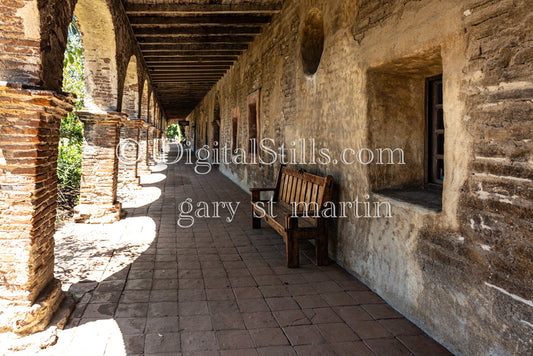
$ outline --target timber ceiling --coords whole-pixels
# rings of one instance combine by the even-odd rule
[[[168,119],[185,118],[201,100],[209,90],[225,73],[254,39],[262,30],[262,26],[270,22],[273,15],[281,10],[283,0],[122,0],[130,22],[150,72],[154,87]]]

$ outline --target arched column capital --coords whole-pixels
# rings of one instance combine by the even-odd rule
[[[113,111],[102,112],[86,111],[77,111],[78,116],[82,122],[87,124],[106,125],[112,124],[119,125],[125,122],[128,118],[127,114]]]
[[[124,125],[129,126],[136,127],[140,128],[143,127],[144,121],[141,119],[137,117],[132,117],[128,116],[125,121],[124,124]]]

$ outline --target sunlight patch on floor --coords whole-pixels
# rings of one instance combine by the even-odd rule
[[[140,190],[119,190],[117,194],[117,198],[121,203],[123,209],[136,208],[148,205],[156,201],[160,198],[162,193],[160,188],[156,187],[144,187]],[[162,179],[159,177],[156,179],[164,180],[166,176]]]
[[[156,236],[156,225],[153,219],[149,217],[134,217],[124,219],[112,224],[95,225],[91,224],[67,224],[55,233],[55,239],[56,243],[55,252],[56,263],[55,268],[56,277],[62,281],[64,290],[73,284],[90,281],[99,282],[107,278],[130,264],[150,247]]]

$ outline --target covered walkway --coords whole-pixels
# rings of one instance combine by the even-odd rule
[[[445,351],[397,313],[401,313],[455,355],[529,355],[533,349],[533,152],[532,148],[533,78],[533,0],[465,0],[461,1],[361,0],[0,0],[0,289],[0,355],[19,348],[26,354],[83,355],[225,353],[294,354],[438,354]],[[301,269],[286,269],[283,241],[270,229],[252,230],[246,188],[271,186],[280,165],[334,179],[333,203],[356,209],[332,225],[328,253],[340,266],[315,267],[309,246],[301,248]],[[194,153],[231,151],[232,161],[222,162],[210,175],[199,175],[186,165],[155,166],[154,155],[160,153],[171,124],[179,126]],[[79,203],[74,209],[74,223],[57,228],[58,177],[68,150],[76,160],[76,184],[81,173]],[[198,211],[190,228],[177,227],[180,203],[205,201],[209,211]],[[61,122],[73,110],[83,125],[83,145],[77,128],[75,150],[62,149],[71,136]],[[63,93],[70,64],[75,64],[83,98]],[[66,330],[56,332],[73,305],[66,290],[80,298]],[[15,347],[4,338],[30,335]],[[378,218],[381,205],[390,206],[390,217]],[[227,202],[216,215],[212,202]],[[363,199],[366,205],[363,218],[356,211]],[[234,216],[228,211],[240,202]]]
[[[57,276],[80,300],[65,330],[59,332],[58,343],[43,352],[53,354],[100,354],[111,355],[128,354],[269,355],[444,355],[448,352],[389,306],[363,284],[332,262],[328,267],[318,267],[313,264],[314,250],[309,244],[301,247],[301,267],[296,269],[285,268],[285,247],[280,237],[271,229],[251,230],[249,196],[236,185],[216,170],[206,176],[196,174],[191,166],[174,164],[144,177],[144,187],[123,203],[128,217],[111,225],[70,224],[65,226],[56,233]],[[232,224],[225,222],[228,212],[220,211],[221,218],[197,219],[191,228],[185,229],[177,226],[179,204],[187,198],[208,202],[240,202]]]

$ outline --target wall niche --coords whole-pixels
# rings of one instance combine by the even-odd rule
[[[320,62],[324,47],[324,26],[322,13],[318,8],[313,8],[308,13],[304,21],[301,36],[301,50],[300,48],[302,62],[303,66],[303,70],[306,75],[313,75],[317,70]]]

